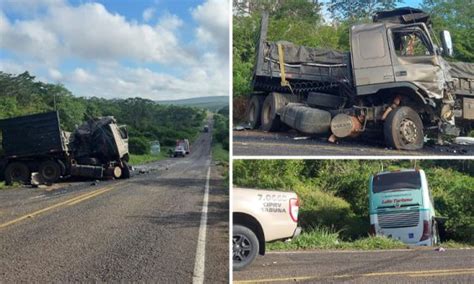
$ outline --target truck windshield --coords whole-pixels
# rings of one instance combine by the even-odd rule
[[[429,40],[423,31],[418,27],[406,27],[402,28],[394,29],[392,31],[395,50],[397,56],[421,56],[432,55]]]
[[[419,172],[397,172],[395,173],[389,173],[380,175],[376,175],[373,180],[373,193],[378,193],[386,191],[406,189],[421,189],[421,178]]]

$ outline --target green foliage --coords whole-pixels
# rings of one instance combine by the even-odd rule
[[[455,240],[473,243],[474,229],[474,161],[434,160],[413,161],[401,160],[380,160],[374,161],[356,160],[234,160],[233,179],[234,185],[254,188],[283,190],[296,192],[301,200],[299,223],[306,230],[310,230],[315,227],[326,227],[340,232],[340,236],[345,239],[355,239],[367,236],[369,227],[368,196],[369,179],[371,175],[381,171],[392,170],[417,166],[423,168],[427,174],[429,185],[433,194],[436,208],[439,216],[447,217],[446,226],[447,237]]]
[[[213,139],[215,143],[217,143],[221,144],[223,149],[227,151],[229,151],[229,124],[228,111],[226,116],[219,114],[214,114],[213,138]]]
[[[463,0],[425,0],[422,8],[431,14],[434,28],[437,34],[438,33],[443,30],[449,30],[452,36],[454,53],[454,59],[461,61],[474,62],[474,8],[472,2]]]
[[[371,18],[375,12],[382,10],[389,10],[395,8],[398,3],[402,3],[402,0],[329,0],[329,11],[335,18],[353,21],[363,18]]]
[[[131,154],[143,155],[151,153],[150,152],[150,144],[146,139],[145,137],[133,137],[129,138],[129,150]]]
[[[132,165],[140,165],[157,161],[164,159],[169,157],[168,152],[170,148],[162,147],[161,152],[155,155],[149,154],[139,155],[131,154],[130,157],[129,164]]]

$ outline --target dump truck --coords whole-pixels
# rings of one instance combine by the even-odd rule
[[[233,187],[233,258],[233,270],[242,270],[253,262],[258,254],[265,255],[266,247],[267,242],[290,239],[296,237],[301,233],[301,229],[298,225],[299,199],[295,192],[291,192],[275,191],[256,189]]]
[[[352,26],[350,33],[350,52],[341,52],[328,49],[300,46],[284,41],[271,42],[266,40],[268,25],[268,14],[263,13],[256,51],[257,52],[252,81],[253,92],[249,97],[246,115],[251,128],[260,128],[265,131],[279,131],[291,128],[307,134],[327,135],[329,141],[334,142],[338,139],[368,135],[383,138],[388,147],[396,149],[417,150],[423,147],[426,137],[441,143],[452,137],[465,135],[474,128],[474,63],[448,63],[442,56],[453,56],[453,47],[449,31],[441,31],[440,43],[433,31],[430,16],[419,9],[406,7],[376,13],[371,23]]]
[[[128,165],[129,156],[128,147],[128,134],[125,126],[119,126],[112,116],[91,119],[71,132],[62,131],[58,111],[48,112],[0,120],[0,129],[2,137],[2,144],[3,152],[0,158],[0,179],[9,184],[16,182],[26,184],[30,183],[32,173],[37,172],[41,181],[47,184],[56,182],[63,177],[87,177],[97,179],[109,176],[116,178],[130,178],[130,171]]]

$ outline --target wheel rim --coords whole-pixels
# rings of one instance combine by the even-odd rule
[[[252,249],[252,245],[250,241],[246,236],[239,234],[233,236],[233,261],[239,262],[243,262],[248,258],[250,254]]]
[[[416,142],[418,137],[418,130],[416,124],[411,120],[407,119],[403,119],[401,123],[400,124],[400,133],[402,140],[405,144],[412,144]]]

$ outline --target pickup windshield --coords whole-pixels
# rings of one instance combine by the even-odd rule
[[[421,180],[419,172],[398,172],[396,173],[389,173],[380,175],[376,175],[373,180],[373,193],[378,193],[386,191],[400,190],[407,189],[413,190],[414,189],[421,189]]]

